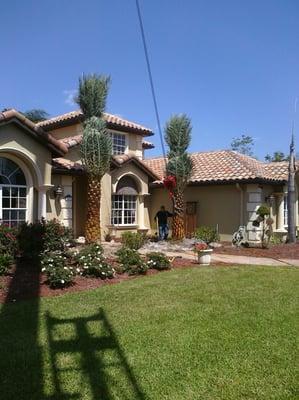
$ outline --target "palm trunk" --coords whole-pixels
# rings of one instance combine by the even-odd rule
[[[101,239],[100,216],[101,192],[101,181],[96,179],[89,176],[88,178],[87,201],[87,215],[85,227],[85,234],[86,242],[89,243],[95,242]]]
[[[173,239],[180,240],[184,238],[185,236],[185,231],[184,210],[184,202],[183,193],[179,191],[174,192],[173,200],[174,214],[173,218],[172,227],[172,235]]]

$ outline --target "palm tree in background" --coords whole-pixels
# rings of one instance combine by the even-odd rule
[[[87,243],[95,242],[101,239],[100,216],[101,192],[101,181],[106,172],[109,171],[112,153],[112,140],[106,128],[106,123],[103,118],[103,113],[105,109],[109,86],[110,78],[105,76],[93,74],[84,76],[79,79],[79,88],[76,100],[82,111],[85,118],[83,125],[83,136],[81,146],[81,159],[86,171],[88,180],[87,197],[87,215],[85,227],[85,235]]]
[[[45,110],[41,109],[32,109],[21,113],[30,120],[35,123],[43,121],[49,118],[49,115]]]
[[[175,115],[166,123],[165,132],[165,140],[169,148],[168,154],[167,171],[168,177],[174,177],[175,181],[175,185],[170,193],[173,201],[173,214],[172,235],[174,239],[181,239],[185,237],[185,225],[184,216],[185,212],[184,191],[192,172],[192,160],[187,152],[191,139],[191,132],[192,128],[190,119],[185,115]]]

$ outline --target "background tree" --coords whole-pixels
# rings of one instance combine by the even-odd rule
[[[21,112],[24,116],[30,120],[35,123],[43,121],[49,118],[49,115],[45,110],[41,109],[33,109],[22,112]]]
[[[105,76],[93,74],[85,76],[79,79],[79,88],[76,100],[86,118],[83,124],[83,136],[81,146],[81,159],[86,171],[88,180],[87,197],[87,215],[85,227],[85,235],[87,243],[95,242],[101,239],[100,216],[101,194],[101,181],[106,172],[109,171],[112,152],[112,142],[111,137],[106,128],[106,123],[103,118],[103,113],[105,109],[109,86],[110,78]]]
[[[276,162],[285,161],[289,161],[289,156],[284,153],[280,151],[276,151],[272,154],[274,155],[267,154],[265,157],[265,161],[270,162]]]
[[[253,156],[253,152],[254,140],[251,136],[245,135],[244,134],[240,136],[242,137],[237,138],[233,138],[232,142],[231,143],[231,149],[240,153],[243,154],[250,156]]]
[[[185,213],[184,191],[192,172],[192,161],[187,152],[187,150],[191,140],[191,132],[192,128],[190,119],[185,115],[175,115],[166,123],[165,132],[165,139],[169,149],[168,153],[167,172],[168,178],[175,177],[175,185],[171,192],[173,204],[173,214],[172,235],[174,239],[180,239],[184,238],[185,234],[184,211]]]

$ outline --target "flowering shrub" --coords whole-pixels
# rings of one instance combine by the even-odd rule
[[[0,254],[0,276],[5,274],[8,272],[13,261],[13,259],[11,255],[9,254]]]
[[[148,267],[151,268],[159,270],[163,270],[171,268],[170,267],[170,262],[169,260],[163,253],[159,252],[151,252],[153,253],[149,253],[146,255],[148,260],[147,263]]]
[[[203,251],[208,249],[209,248],[207,244],[205,243],[196,243],[194,246],[194,251],[197,253],[199,253]]]
[[[136,233],[132,232],[126,232],[124,233],[123,233],[121,238],[122,240],[123,246],[129,248],[137,250],[142,247],[146,240],[146,235],[139,232]]]
[[[74,278],[76,274],[76,270],[71,266],[67,265],[67,257],[58,251],[57,253],[46,253],[43,255],[41,260],[42,270],[47,276],[47,280],[51,288],[62,288],[68,286],[72,283]]]
[[[146,273],[148,269],[148,265],[143,261],[140,255],[137,251],[137,250],[126,247],[122,247],[122,248],[118,250],[116,254],[118,257],[118,261],[121,265],[124,271],[129,273],[129,275],[141,274],[145,274]]]
[[[11,228],[3,224],[0,224],[0,254],[4,254],[5,255],[10,254],[13,258],[16,254],[17,250],[17,232],[15,228]]]
[[[115,269],[108,264],[104,256],[102,246],[95,244],[90,244],[84,248],[78,253],[75,254],[76,259],[80,268],[81,274],[88,276],[98,277],[102,279],[113,278],[115,274]]]

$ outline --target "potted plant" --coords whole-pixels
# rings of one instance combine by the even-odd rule
[[[205,243],[196,243],[194,246],[194,250],[196,254],[197,252],[198,258],[198,260],[199,264],[204,265],[210,265],[211,259],[211,254],[213,250],[214,249],[209,248],[209,246]]]

